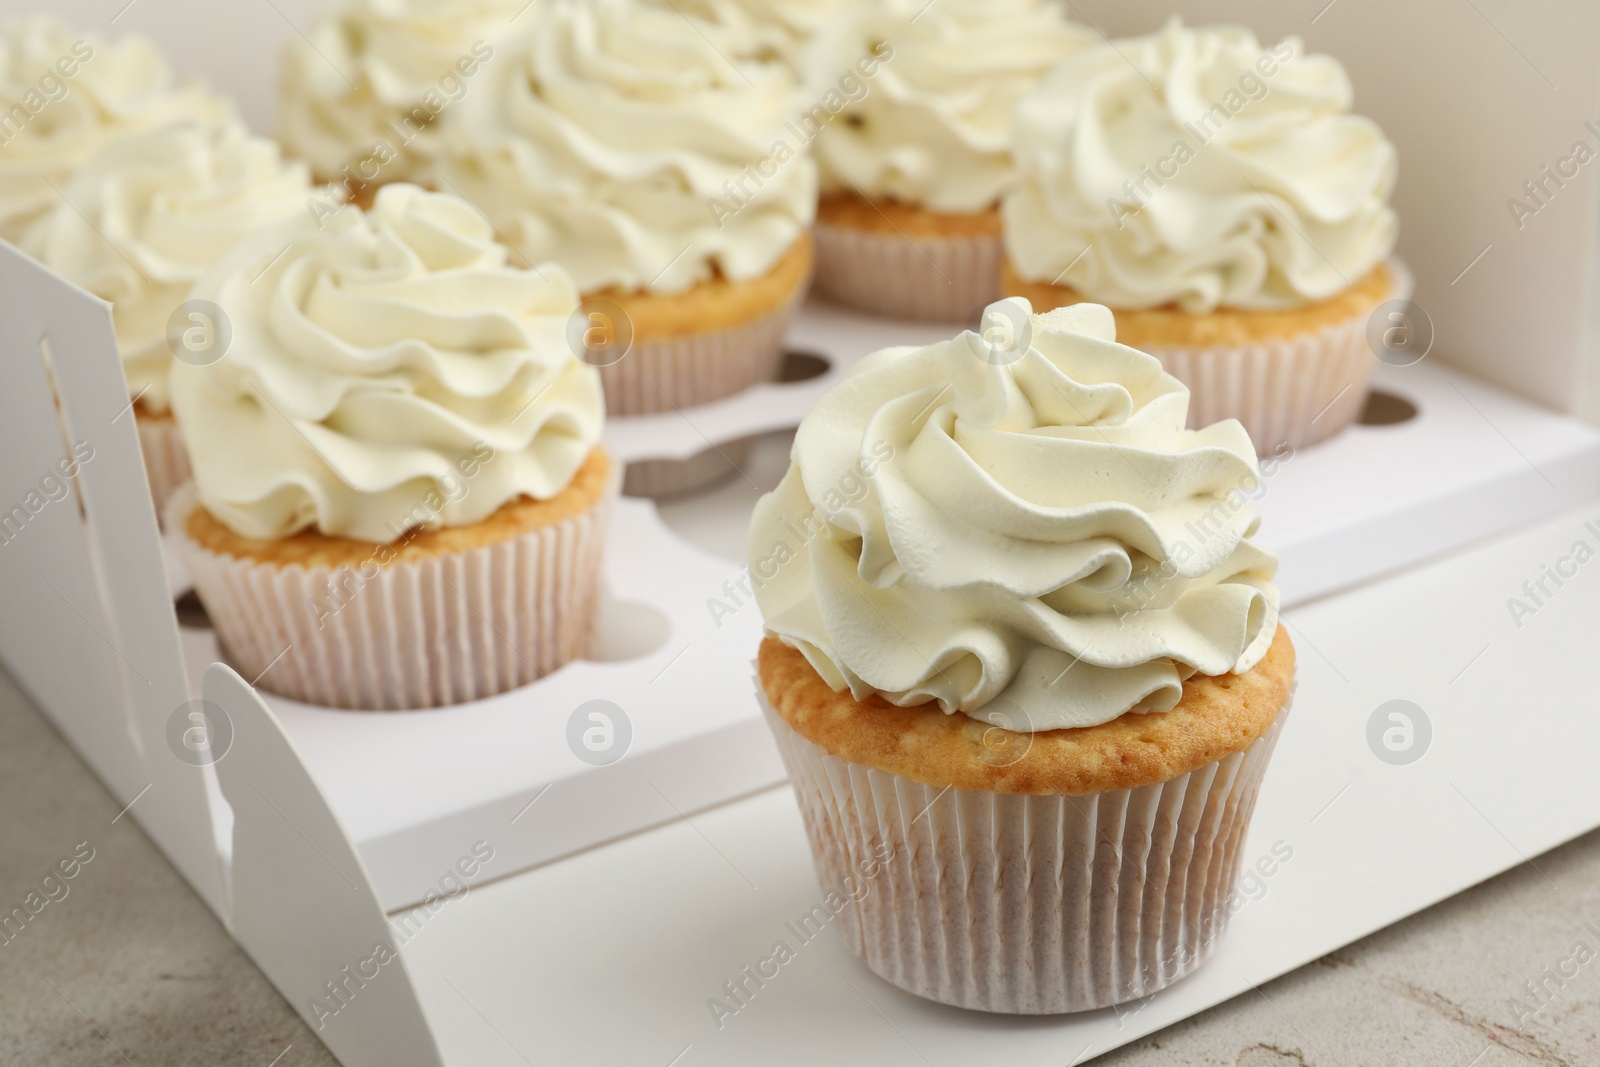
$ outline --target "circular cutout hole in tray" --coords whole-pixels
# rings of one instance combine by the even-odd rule
[[[174,608],[180,628],[199,630],[211,630],[213,627],[205,608],[195,591],[191,590],[174,601]]]
[[[783,360],[775,381],[781,383],[791,383],[807,381],[822,376],[831,368],[831,361],[820,354],[808,350],[788,349],[783,354]]]
[[[1396,394],[1374,389],[1369,393],[1357,422],[1364,426],[1391,426],[1411,421],[1420,413],[1417,405],[1409,399]]]
[[[612,599],[607,595],[602,607],[598,646],[594,655],[586,658],[593,662],[616,663],[643,658],[658,650],[666,643],[671,631],[668,619],[653,606],[638,602]]]

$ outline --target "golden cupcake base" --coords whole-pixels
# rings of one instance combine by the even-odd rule
[[[887,200],[868,200],[849,194],[825,196],[820,203],[814,231],[818,252],[816,290],[839,304],[876,314],[905,319],[963,323],[999,296],[998,271],[1004,258],[998,207],[971,214],[941,214]]]
[[[147,479],[157,516],[161,516],[166,503],[177,489],[191,478],[191,470],[187,450],[176,420],[170,412],[154,413],[135,402],[133,410]]]
[[[814,261],[810,236],[801,236],[765,276],[737,283],[718,276],[679,294],[599,292],[585,299],[609,300],[625,314],[632,333],[632,348],[617,362],[598,366],[609,416],[630,416],[676,412],[693,422],[693,408],[738,394],[756,385],[776,379],[782,367],[785,338],[808,287]],[[735,473],[748,456],[750,441],[724,443],[685,460],[645,460],[628,465],[623,491],[631,496],[665,498],[703,489]]]
[[[388,546],[306,532],[271,542],[239,537],[200,506],[190,482],[169,503],[166,521],[229,660],[248,682],[303,703],[354,710],[397,710],[441,707],[485,698],[537,681],[574,659],[593,655],[598,638],[601,567],[618,476],[610,457],[597,447],[567,489],[549,501],[513,500],[476,525],[416,532]]]
[[[1376,267],[1349,289],[1328,300],[1287,311],[1248,311],[1224,308],[1208,314],[1190,314],[1174,306],[1145,309],[1113,309],[1118,341],[1154,355],[1190,390],[1189,427],[1196,428],[1231,417],[1242,422],[1261,456],[1320,442],[1351,424],[1360,415],[1377,362],[1368,334],[1370,316],[1385,302],[1410,298],[1412,275],[1397,259]],[[1072,288],[1020,280],[1008,262],[1002,267],[1001,284],[1006,296],[1025,296],[1037,313],[1086,300]]]
[[[837,915],[845,942],[880,977],[918,996],[969,1009],[1016,1014],[1046,1014],[1096,1009],[1149,996],[1195,970],[1210,955],[1236,909],[1241,852],[1262,778],[1291,703],[1295,653],[1281,628],[1266,659],[1244,675],[1191,679],[1178,706],[1168,712],[1126,715],[1095,727],[1020,735],[925,707],[904,709],[833,693],[798,653],[768,638],[759,661],[768,719],[795,789],[821,884],[852,899]]]

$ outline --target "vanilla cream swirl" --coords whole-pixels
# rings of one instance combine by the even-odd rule
[[[168,321],[202,271],[232,245],[258,231],[308,213],[309,177],[304,164],[286,164],[274,142],[251,136],[240,123],[211,126],[177,125],[115,139],[90,158],[63,189],[59,203],[24,237],[23,248],[74,283],[112,303],[117,339],[130,391],[146,409],[160,413],[168,408],[168,371],[172,357],[165,338]]]
[[[129,36],[112,44],[92,35],[77,34],[53,17],[38,16],[0,28],[0,238],[17,243],[37,220],[60,201],[58,193],[69,181],[78,166],[109,141],[127,134],[175,123],[217,123],[232,117],[234,111],[227,101],[197,84],[177,82],[164,56],[149,40]]]
[[[278,132],[287,150],[311,163],[322,180],[335,180],[348,164],[359,181],[423,180],[438,148],[439,117],[473,90],[483,65],[494,60],[494,38],[511,30],[528,0],[345,0],[320,19],[305,37],[293,40],[285,52]]]
[[[514,269],[480,213],[457,198],[397,183],[382,189],[370,214],[346,207],[317,228],[308,221],[239,245],[202,278],[191,295],[221,307],[233,332],[224,358],[205,366],[175,361],[171,378],[173,407],[189,449],[200,499],[208,510],[242,536],[270,540],[312,526],[324,533],[386,544],[411,527],[476,523],[521,494],[545,500],[562,492],[599,438],[604,414],[598,373],[575,357],[565,335],[577,293],[560,268]]]
[[[1017,139],[1022,182],[1003,207],[1007,251],[1014,268],[1023,279],[1059,283],[1115,308],[1142,308],[1174,303],[1195,314],[1225,307],[1255,310],[1288,309],[1331,297],[1358,282],[1390,253],[1396,241],[1397,219],[1388,202],[1396,179],[1396,152],[1373,121],[1349,113],[1353,95],[1346,72],[1332,57],[1305,54],[1297,37],[1263,49],[1247,29],[1228,27],[1188,29],[1175,19],[1156,35],[1101,46],[1069,59],[1018,109]]]
[[[815,166],[785,126],[795,109],[795,76],[784,64],[750,59],[750,46],[733,28],[674,11],[614,0],[577,3],[552,0],[527,12],[534,25],[520,39],[503,41],[482,85],[446,117],[447,146],[440,183],[481,207],[527,262],[554,260],[569,269],[583,293],[609,288],[676,294],[715,275],[741,282],[765,274],[804,232],[815,214]]]
[[[1127,713],[1170,709],[1190,675],[1245,672],[1264,656],[1277,627],[1276,559],[1250,541],[1260,521],[1239,495],[1260,485],[1254,447],[1240,424],[1231,419],[1194,432],[1185,428],[1189,391],[1150,356],[1115,342],[1111,312],[1089,303],[1032,316],[1026,301],[1014,299],[989,306],[984,336],[971,332],[923,348],[889,348],[867,357],[801,422],[787,475],[756,507],[749,538],[750,568],[768,631],[802,652],[824,681],[861,699],[875,692],[898,706],[930,703],[1011,729],[1038,730],[1094,725]]]
[[[780,59],[798,72],[801,68],[802,54],[807,43],[852,8],[856,0],[650,0],[655,6],[679,10],[736,29],[750,56]]]
[[[977,213],[989,209],[1014,184],[1013,121],[1015,106],[1058,63],[1095,39],[1090,32],[1068,21],[1057,4],[1037,0],[866,0],[817,38],[804,54],[806,76],[813,93],[825,91],[860,57],[885,41],[892,51],[862,97],[821,133],[815,144],[824,191],[895,200],[943,213]]]

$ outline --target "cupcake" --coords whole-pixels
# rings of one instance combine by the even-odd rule
[[[440,116],[474,90],[484,67],[495,56],[494,38],[511,29],[518,15],[528,7],[527,0],[344,0],[324,15],[307,36],[294,39],[284,53],[278,123],[279,137],[288,152],[309,162],[320,184],[339,183],[349,195],[370,205],[376,186],[389,182],[426,180],[439,148]]]
[[[179,122],[213,123],[230,118],[233,109],[224,99],[193,83],[177,83],[163,54],[150,41],[130,36],[112,44],[91,35],[75,33],[53,17],[37,16],[0,27],[0,239],[17,244],[36,221],[59,203],[59,194],[81,164],[109,141],[127,134]]]
[[[234,123],[167,126],[114,139],[82,165],[49,212],[35,223],[22,240],[23,249],[70,281],[111,303],[113,322],[158,515],[173,490],[189,479],[188,459],[169,408],[168,377],[175,350],[192,360],[210,360],[214,323],[178,313],[199,274],[232,245],[258,231],[306,215],[310,186],[305,166],[284,163],[274,142],[249,135],[242,124]],[[187,336],[199,347],[183,348]]]
[[[816,198],[815,168],[787,123],[795,103],[795,77],[780,63],[743,59],[751,47],[727,26],[624,0],[557,1],[529,10],[530,28],[516,41],[506,40],[481,84],[444,122],[447,147],[438,172],[442,189],[458,193],[483,210],[525,263],[556,261],[571,273],[585,301],[585,359],[601,369],[609,414],[635,415],[682,410],[739,392],[777,375],[786,328],[806,288],[811,269],[810,225]],[[657,495],[693,487],[682,465],[652,464],[630,467],[627,492]]]
[[[592,650],[596,634],[601,557],[616,480],[599,442],[604,414],[598,374],[575,357],[564,336],[577,294],[560,268],[514,269],[478,211],[456,198],[397,183],[380,190],[370,214],[348,207],[318,226],[309,222],[246,242],[223,257],[198,281],[192,296],[215,303],[232,332],[225,358],[206,366],[173,364],[171,402],[192,458],[195,479],[168,502],[166,521],[227,654],[246,679],[303,702],[358,710],[434,707],[486,697],[536,680]]]
[[[818,290],[837,302],[872,312],[906,318],[965,322],[998,295],[997,276],[1001,247],[998,202],[1015,182],[1012,133],[1014,107],[1058,62],[1084,48],[1092,38],[1047,0],[938,0],[866,0],[816,39],[805,55],[810,92],[824,102],[853,65],[866,59],[859,95],[843,85],[850,101],[817,134],[814,146],[822,189],[815,230]]]
[[[1091,1009],[1151,994],[1200,965],[1224,928],[1247,822],[1291,694],[1295,652],[1278,622],[1274,558],[1252,542],[1259,518],[1238,496],[1259,480],[1254,447],[1237,421],[1185,430],[1187,390],[1152,357],[1115,342],[1111,312],[1090,304],[1033,315],[1025,301],[1009,300],[985,311],[985,330],[922,348],[891,348],[867,357],[799,426],[787,476],[756,507],[749,538],[750,572],[767,630],[757,662],[763,705],[797,794],[821,882],[833,889],[877,857],[876,883],[839,917],[849,945],[882,978],[915,994],[966,1008],[1028,1014]]]
[[[1044,309],[1087,300],[1112,307],[1120,341],[1155,354],[1192,392],[1192,425],[1237,417],[1263,452],[1318,442],[1353,421],[1361,411],[1375,361],[1364,331],[1377,306],[1410,296],[1410,276],[1390,257],[1398,225],[1389,201],[1396,177],[1395,150],[1373,122],[1349,113],[1353,96],[1344,69],[1331,57],[1308,55],[1297,37],[1264,49],[1247,30],[1229,27],[1188,29],[1175,19],[1157,34],[1092,49],[1065,62],[1019,107],[1016,139],[1022,184],[1005,200],[1003,289]]]

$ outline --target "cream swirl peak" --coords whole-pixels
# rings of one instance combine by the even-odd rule
[[[305,164],[285,164],[275,143],[249,135],[240,123],[210,126],[183,125],[164,127],[114,140],[89,159],[62,190],[60,202],[28,232],[21,246],[50,268],[113,304],[113,319],[130,391],[148,411],[163,412],[168,408],[168,372],[172,359],[166,338],[168,322],[201,272],[237,241],[306,213],[310,186]]]
[[[457,526],[479,521],[519,495],[547,499],[563,491],[600,437],[604,412],[598,373],[574,356],[566,332],[578,299],[570,280],[559,268],[514,269],[481,214],[460,199],[399,183],[382,188],[369,214],[348,207],[317,227],[309,221],[237,246],[200,279],[191,296],[219,306],[233,334],[223,358],[204,367],[176,361],[171,375],[172,403],[190,453],[200,500],[210,512],[242,536],[270,540],[312,526],[325,534],[387,544],[413,526]]]
[[[818,37],[803,56],[808,84],[831,85],[859,57],[886,41],[894,53],[863,98],[817,137],[816,150],[824,191],[893,199],[936,212],[975,213],[990,209],[1014,183],[1013,117],[1016,104],[1058,63],[1095,40],[1091,32],[1068,21],[1057,4],[1036,0],[867,0]]]
[[[1063,63],[1018,110],[1017,140],[1022,182],[1002,207],[1007,251],[1015,271],[1026,280],[1056,282],[1116,308],[1142,308],[1174,303],[1195,314],[1223,307],[1257,310],[1286,309],[1326,299],[1357,283],[1392,251],[1397,233],[1397,219],[1388,202],[1397,176],[1395,150],[1372,121],[1349,113],[1353,93],[1344,69],[1331,57],[1305,54],[1297,37],[1264,50],[1249,31],[1232,27],[1187,29],[1176,18],[1157,34],[1093,48]]]
[[[0,27],[0,238],[17,243],[34,222],[58,203],[58,190],[65,186],[77,167],[108,142],[123,135],[173,123],[216,123],[232,117],[233,108],[226,100],[196,84],[178,84],[163,54],[148,40],[130,36],[113,43],[75,33],[53,17],[39,16]]]
[[[796,108],[794,75],[783,64],[749,59],[749,44],[738,39],[735,28],[678,12],[617,0],[552,0],[529,11],[533,24],[522,37],[502,42],[486,82],[445,118],[447,149],[441,163],[442,183],[483,208],[528,263],[552,259],[568,268],[583,293],[611,288],[676,294],[719,273],[736,282],[764,275],[807,229],[815,213],[815,164],[785,140],[784,125]]]
[[[1276,559],[1250,541],[1260,520],[1239,496],[1260,484],[1254,447],[1233,419],[1196,431],[1184,429],[1189,392],[1150,356],[1115,342],[1111,312],[1088,303],[1033,316],[1026,301],[1014,298],[988,307],[984,335],[971,332],[923,348],[889,348],[867,357],[801,422],[787,475],[756,507],[749,538],[751,575],[768,630],[803,653],[824,681],[861,699],[875,692],[899,706],[932,702],[1002,727],[1032,731],[1093,725],[1124,714],[1170,709],[1189,675],[1244,672],[1263,657],[1277,629]]]
[[[344,0],[313,27],[308,37],[293,40],[285,53],[279,133],[287,149],[310,162],[320,179],[332,181],[344,174],[350,184],[425,178],[439,146],[438,117],[470,93],[483,64],[493,60],[495,37],[510,31],[528,0]]]

